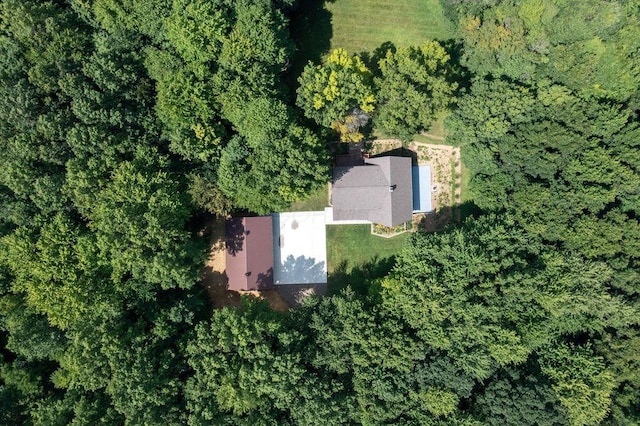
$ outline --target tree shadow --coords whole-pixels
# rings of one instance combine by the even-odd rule
[[[397,49],[395,45],[390,41],[386,41],[378,47],[371,52],[361,52],[360,55],[361,58],[367,67],[372,73],[374,77],[379,77],[380,75],[379,61],[384,58],[390,49],[394,54]]]
[[[290,307],[294,308],[300,306],[307,297],[321,297],[327,294],[327,283],[321,283],[319,284],[301,284],[277,285],[275,289],[285,303]]]
[[[332,272],[328,274],[328,294],[332,295],[336,294],[349,287],[357,294],[364,296],[371,295],[372,290],[376,288],[373,281],[386,276],[390,273],[395,263],[395,256],[383,258],[376,256],[368,262],[357,265],[351,265],[345,260],[340,263]]]
[[[454,217],[454,209],[450,206],[445,206],[431,212],[421,213],[414,216],[414,223],[419,231],[432,233],[442,231],[448,227]],[[415,219],[417,216],[419,219]]]
[[[298,256],[296,259],[293,255],[289,255],[279,269],[276,284],[307,284],[324,283],[326,280],[325,265],[325,261],[317,262],[315,258],[309,258],[305,256]]]
[[[224,307],[237,307],[241,304],[240,293],[228,290],[228,278],[226,274],[207,268],[202,273],[200,284],[207,294],[208,294],[210,303],[215,309],[220,309]]]
[[[485,213],[481,208],[471,201],[466,201],[457,206],[457,208],[460,214],[460,220],[463,221],[467,218],[470,217],[476,218],[480,216]]]
[[[273,278],[273,268],[269,268],[265,273],[259,273],[256,279],[256,285],[259,290],[264,290],[268,289],[273,288],[274,279]]]
[[[291,95],[295,98],[295,93],[298,85],[297,79],[309,61],[319,64],[323,56],[329,52],[331,45],[331,39],[333,35],[332,24],[332,13],[326,9],[325,4],[334,0],[300,0],[295,10],[291,12],[289,25],[291,37],[296,47],[291,66],[286,76],[287,83],[291,91]]]
[[[418,166],[418,157],[417,152],[410,149],[404,147],[400,147],[395,149],[379,153],[370,157],[370,158],[385,157],[389,156],[402,157],[407,157],[412,159],[412,166]]]
[[[476,218],[487,213],[470,201],[466,201],[454,207],[450,206],[445,206],[430,212],[414,214],[414,224],[419,231],[432,233],[433,232],[440,232],[446,229],[455,222],[459,223],[463,223],[467,218],[471,217]]]
[[[450,69],[447,78],[447,83],[457,83],[458,87],[456,91],[456,97],[460,96],[463,93],[471,86],[473,75],[461,62],[463,53],[463,45],[461,41],[453,39],[449,39],[445,40],[438,40],[438,43],[440,43],[450,57],[449,65]]]
[[[228,253],[235,256],[239,252],[243,250],[245,237],[245,229],[242,218],[230,218],[225,221],[225,239],[226,249]]]

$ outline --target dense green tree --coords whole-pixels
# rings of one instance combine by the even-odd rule
[[[26,422],[30,417],[29,411],[31,404],[44,394],[43,379],[42,375],[47,371],[42,368],[42,364],[38,364],[26,362],[23,358],[17,358],[11,362],[0,360],[0,393],[3,397],[0,403],[3,409],[0,413],[0,418],[7,421],[7,424],[12,424],[11,421]]]
[[[495,376],[491,378],[484,388],[475,395],[472,409],[485,424],[492,425],[517,424],[564,425],[568,423],[566,411],[560,404],[558,398],[551,387],[548,379],[541,374],[535,362],[528,362],[526,371],[519,370],[512,367],[499,370]]]
[[[6,258],[2,260],[10,267],[15,278],[12,287],[13,292],[25,294],[26,303],[36,312],[45,314],[52,325],[65,329],[89,315],[108,316],[113,314],[115,300],[110,286],[105,282],[98,282],[108,276],[98,265],[98,260],[93,246],[95,242],[80,230],[75,228],[67,217],[57,216],[49,223],[44,225],[36,239],[22,230],[2,239],[2,245]]]
[[[640,183],[636,159],[639,129],[630,111],[615,105],[582,100],[567,89],[557,85],[543,86],[536,89],[499,81],[478,81],[472,88],[470,95],[462,98],[451,122],[451,141],[466,145],[463,155],[473,174],[471,186],[476,204],[484,209],[512,211],[523,228],[546,241],[562,245],[592,259],[606,260],[616,269],[615,284],[631,294],[637,292],[635,285],[640,225],[637,220],[638,202],[637,188]]]
[[[602,359],[595,356],[588,346],[584,347],[575,347],[571,345],[560,345],[549,349],[542,352],[541,369],[551,379],[552,387],[566,410],[570,423],[574,425],[597,425],[607,416],[609,409],[611,391],[615,385],[615,381],[611,373],[605,370]]]
[[[19,419],[10,423],[47,424],[130,424],[171,422],[179,424],[185,410],[180,403],[182,392],[181,378],[185,373],[181,344],[175,340],[193,325],[196,306],[184,305],[190,296],[180,292],[171,293],[172,306],[167,306],[163,288],[192,286],[197,278],[201,250],[185,229],[191,210],[184,177],[175,172],[179,160],[167,154],[156,123],[154,104],[155,87],[144,66],[143,38],[133,32],[137,25],[115,21],[108,31],[88,27],[102,21],[93,19],[100,3],[75,1],[71,10],[64,2],[0,2],[2,61],[12,65],[2,69],[0,104],[5,112],[0,121],[0,143],[3,163],[0,191],[3,201],[0,229],[2,233],[0,319],[2,351],[11,361],[3,364],[0,386],[7,402],[6,419]],[[144,2],[130,3],[124,6],[141,6]],[[163,314],[140,313],[148,310]]]
[[[101,392],[88,393],[78,392],[67,392],[62,395],[52,395],[34,403],[31,408],[31,418],[34,424],[41,425],[94,424],[117,425],[123,423],[123,418],[112,408],[110,399]]]
[[[187,398],[191,413],[190,424],[213,423],[224,422],[225,418],[246,419],[240,423],[264,424],[272,422],[280,422],[286,419],[286,412],[295,399],[299,382],[305,372],[301,365],[301,354],[296,346],[301,339],[295,330],[286,330],[286,324],[278,314],[272,311],[263,303],[248,303],[238,312],[227,309],[215,312],[210,323],[200,324],[196,329],[196,336],[187,348],[190,364],[195,373],[188,385]]]
[[[186,63],[193,63],[204,64],[217,59],[220,53],[224,39],[228,32],[231,20],[229,15],[231,11],[227,6],[225,1],[219,1],[215,2],[209,1],[178,0],[173,2],[172,14],[166,20],[166,37]]]
[[[249,141],[236,136],[223,150],[218,177],[218,183],[223,193],[234,201],[234,205],[262,214],[286,208],[290,203],[299,199],[327,181],[326,152],[317,136],[307,129],[295,125],[269,135],[267,140]]]
[[[206,168],[190,173],[189,194],[195,206],[203,210],[221,217],[229,214],[232,210],[233,206],[230,199],[225,196],[216,183],[217,179],[216,171]]]
[[[218,76],[222,88],[235,82],[243,82],[245,93],[250,97],[266,94],[273,90],[281,91],[279,74],[286,69],[293,46],[287,32],[287,21],[283,14],[267,0],[250,1],[242,0],[235,3],[236,21],[224,41],[219,60],[221,70]]]
[[[67,346],[67,342],[63,333],[59,328],[51,326],[46,317],[29,308],[21,296],[12,294],[5,294],[0,299],[0,314],[2,318],[2,329],[7,335],[5,348],[29,362],[56,359],[64,352]]]
[[[23,2],[5,1],[0,4],[0,19],[2,23],[3,59],[6,63],[0,85],[2,116],[0,131],[2,171],[0,175],[0,184],[12,193],[8,216],[22,225],[39,210],[46,214],[66,209],[67,200],[62,192],[64,165],[71,155],[64,139],[65,133],[72,121],[71,100],[61,89],[65,82],[80,75],[81,59],[87,52],[89,41],[87,29],[75,20],[72,13],[50,2]],[[19,211],[24,217],[17,217]]]
[[[22,395],[12,386],[2,383],[0,386],[0,421],[6,424],[24,424],[27,418]]]
[[[157,82],[157,114],[165,126],[172,151],[193,162],[215,162],[220,152],[221,138],[226,134],[220,119],[219,106],[215,98],[216,86],[213,82],[218,60],[232,24],[232,11],[226,1],[214,2],[184,0],[174,2],[171,15],[165,20],[166,36],[169,49],[147,49],[146,65],[149,73]]]
[[[310,324],[316,348],[312,366],[343,382],[344,391],[336,395],[348,409],[349,419],[362,424],[404,423],[415,424],[435,424],[439,417],[453,423],[457,417],[457,408],[461,394],[467,395],[473,385],[471,380],[460,376],[460,370],[450,364],[451,360],[421,343],[414,334],[409,332],[398,318],[380,311],[357,300],[352,292],[348,291],[338,296],[321,301],[313,315]]]
[[[112,351],[107,355],[112,371],[106,391],[110,396],[117,411],[123,414],[129,424],[184,424],[185,413],[183,402],[181,376],[186,373],[183,358],[175,348],[167,347],[161,339],[168,337],[145,333],[139,328],[144,324],[138,323],[117,341],[113,343],[114,347],[105,349]]]
[[[381,77],[376,80],[378,106],[374,119],[376,126],[385,132],[407,141],[416,133],[428,129],[435,120],[438,113],[443,112],[451,103],[458,84],[450,82],[451,71],[449,64],[450,56],[437,41],[430,41],[418,47],[401,48],[396,51],[389,50],[379,63]]]
[[[640,398],[640,376],[638,372],[640,368],[640,333],[637,327],[621,329],[605,333],[597,343],[598,351],[610,365],[610,370],[616,383],[616,387],[613,393],[613,403],[610,415],[605,423],[613,425],[618,424],[632,424],[640,422],[640,412],[637,402]]]
[[[212,74],[204,70],[201,76],[195,75],[198,67],[186,64],[173,53],[159,50],[149,50],[146,63],[150,74],[157,82],[157,102],[156,107],[159,119],[163,122],[166,129],[166,136],[170,141],[170,147],[172,151],[188,160],[197,162],[216,161],[220,151],[221,137],[226,133],[220,123],[218,108],[214,96],[214,87],[208,78],[212,78]]]
[[[138,304],[132,303],[118,315],[105,321],[91,318],[69,330],[70,344],[68,349],[59,360],[59,367],[51,377],[55,386],[73,394],[77,392],[88,394],[106,395],[110,406],[129,424],[168,422],[172,424],[184,424],[183,379],[188,373],[183,351],[186,344],[187,334],[201,315],[203,302],[196,294],[177,290],[158,294],[154,303],[143,301]]]
[[[622,101],[628,99],[636,90],[640,81],[640,67],[633,55],[638,48],[638,36],[640,29],[636,3],[623,1],[602,2],[595,0],[573,2],[557,0],[528,0],[524,1],[504,0],[474,4],[446,0],[450,9],[457,2],[459,23],[458,31],[464,42],[463,62],[480,75],[490,74],[496,76],[505,75],[511,78],[532,82],[545,78],[550,78],[569,87],[573,90],[590,96],[603,97]]]
[[[359,115],[357,111],[362,111],[365,115],[373,113],[376,100],[374,94],[372,76],[370,71],[358,56],[351,56],[343,49],[336,49],[327,58],[325,63],[321,65],[308,64],[299,79],[300,86],[298,90],[297,103],[303,110],[306,116],[314,120],[320,125],[338,129],[340,124],[354,124],[347,118]],[[350,140],[357,139],[359,125],[356,121],[354,127],[346,126],[342,135],[343,140]]]
[[[193,265],[200,259],[198,248],[189,240],[189,236],[183,229],[189,214],[188,200],[179,187],[179,183],[165,172],[158,172],[141,163],[124,162],[114,171],[112,179],[96,197],[95,207],[89,214],[89,226],[95,232],[100,261],[111,268],[111,278],[118,289],[126,294],[131,291],[147,298],[151,296],[152,284],[156,284],[165,289],[175,287],[190,288],[195,282],[198,274]]]
[[[137,30],[157,43],[165,40],[164,28],[166,19],[172,11],[173,0],[151,0],[147,1],[127,0],[70,0],[74,8],[84,18],[111,32],[126,31],[133,35]]]
[[[462,374],[476,381],[484,381],[501,369],[527,367],[526,361],[541,358],[540,368],[573,424],[581,424],[587,419],[602,420],[607,414],[614,382],[603,362],[586,347],[561,346],[579,336],[592,340],[609,328],[620,329],[636,322],[637,310],[619,297],[612,297],[607,290],[612,278],[610,269],[603,264],[589,263],[570,255],[550,251],[513,223],[490,216],[468,222],[463,228],[439,234],[416,234],[402,253],[393,272],[382,284],[383,304],[407,324],[420,340],[449,357]],[[482,408],[485,416],[495,416],[490,407]],[[529,400],[519,409],[530,411]]]

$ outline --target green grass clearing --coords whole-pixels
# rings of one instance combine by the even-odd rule
[[[328,279],[329,293],[334,294],[349,285],[358,292],[366,293],[371,280],[382,277],[388,274],[393,266],[395,257],[400,251],[411,234],[409,232],[390,238],[384,238],[372,235],[370,231],[370,225],[327,225],[327,247]]]
[[[434,138],[428,135],[421,134],[417,134],[413,136],[412,140],[414,141],[431,144],[442,145],[447,145],[446,140],[442,140],[438,138]]]
[[[296,45],[296,50],[288,76],[288,83],[294,91],[297,86],[296,80],[309,60],[318,65],[330,50],[339,47],[345,48],[349,53],[372,52],[389,41],[398,47],[417,45],[432,39],[445,40],[453,38],[454,34],[453,26],[444,15],[439,0],[337,0],[333,1],[311,0],[299,0],[298,6],[292,14],[290,21],[290,34]]]
[[[324,210],[325,207],[328,207],[328,189],[326,185],[322,185],[319,189],[312,193],[305,199],[291,204],[288,211],[317,211]]]
[[[387,42],[391,42],[398,47],[403,47],[420,44],[425,41],[433,39],[444,40],[453,37],[453,28],[451,24],[445,17],[441,6],[438,0],[337,0],[333,2],[327,2],[325,6],[330,13],[332,26],[331,48],[344,47],[349,53],[370,52]]]
[[[427,131],[427,133],[436,137],[437,138],[441,138],[446,139],[448,133],[445,125],[445,121],[450,114],[450,111],[445,111],[440,113],[435,121]]]

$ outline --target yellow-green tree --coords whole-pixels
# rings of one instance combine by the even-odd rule
[[[298,90],[297,104],[304,110],[305,115],[323,126],[333,128],[339,132],[343,141],[357,140],[362,137],[357,130],[368,120],[368,116],[375,110],[375,99],[371,72],[357,55],[351,56],[343,49],[335,49],[329,56],[324,64],[316,66],[310,63],[305,68],[299,79],[300,86]]]

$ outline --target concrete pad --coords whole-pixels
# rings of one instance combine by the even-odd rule
[[[371,224],[371,222],[367,220],[334,220],[333,211],[333,207],[325,207],[324,213],[325,215],[325,221],[326,225],[339,225],[360,224]]]
[[[286,212],[273,214],[274,280],[275,285],[298,284],[318,284],[327,282],[326,228],[325,211],[317,211],[313,212]]]

